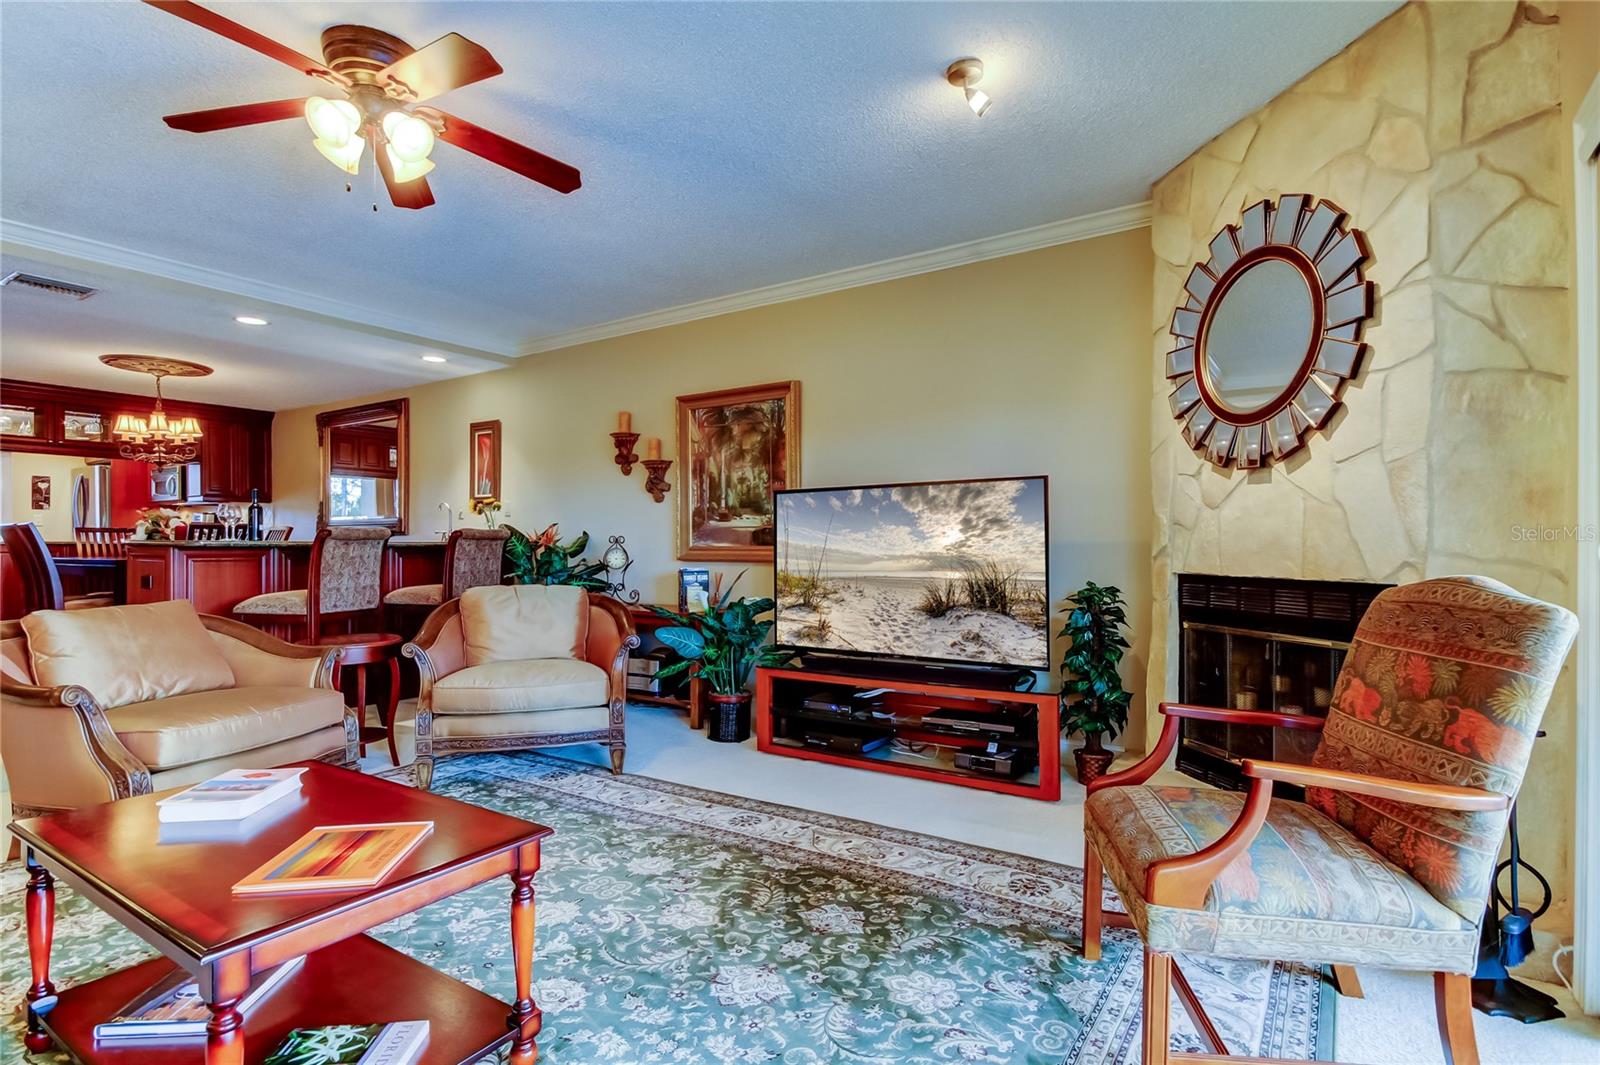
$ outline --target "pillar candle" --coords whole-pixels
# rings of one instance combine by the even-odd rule
[[[620,411],[617,418],[618,432],[631,432],[631,413],[626,411]]]
[[[661,457],[661,442],[659,438],[649,438],[647,441],[647,457],[652,460],[659,460]]]

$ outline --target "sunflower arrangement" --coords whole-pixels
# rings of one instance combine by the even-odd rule
[[[498,515],[501,508],[501,502],[495,497],[473,498],[470,507],[471,511],[484,519],[487,528],[492,529],[497,528]]]

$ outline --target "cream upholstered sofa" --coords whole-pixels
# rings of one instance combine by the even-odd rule
[[[420,679],[416,728],[420,786],[427,787],[432,757],[459,752],[504,750],[596,742],[608,747],[614,773],[622,772],[625,748],[626,665],[628,652],[640,644],[626,610],[613,599],[569,586],[522,585],[472,588],[435,609],[403,654],[418,661]]]
[[[186,600],[83,611],[38,611],[0,626],[0,753],[9,779],[14,810],[26,815],[82,806],[194,783],[231,768],[272,766],[312,759],[353,766],[357,759],[357,720],[331,682],[340,650],[290,645],[233,620],[198,614]]]

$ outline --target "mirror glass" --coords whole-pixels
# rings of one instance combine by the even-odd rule
[[[323,522],[332,525],[383,525],[404,533],[407,497],[406,412],[404,401],[328,412],[317,416],[323,467]]]
[[[1255,413],[1282,395],[1294,382],[1312,342],[1315,316],[1311,293],[1301,272],[1289,262],[1268,258],[1244,270],[1225,291],[1208,324],[1203,338],[1207,383],[1217,399],[1230,413],[1245,414]]]

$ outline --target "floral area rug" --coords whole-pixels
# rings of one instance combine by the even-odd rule
[[[546,1065],[600,1063],[1008,1063],[1132,1065],[1138,1061],[1141,950],[1133,932],[1107,930],[1102,962],[1086,964],[1078,952],[1081,870],[864,823],[596,769],[555,757],[531,754],[457,756],[439,763],[435,791],[553,826],[537,879],[536,998],[544,1014],[540,1061]],[[1299,1058],[1332,1055],[1332,999],[1318,972],[1304,967],[1192,959],[1185,970],[1233,1052]],[[507,881],[497,880],[377,928],[378,939],[499,998],[512,998]],[[150,956],[149,948],[71,890],[60,889],[52,977],[68,987]],[[16,1060],[21,1051],[20,1002],[28,979],[20,862],[0,870],[0,991],[7,1005],[0,1060]],[[1175,1002],[1176,1044],[1201,1049]]]

